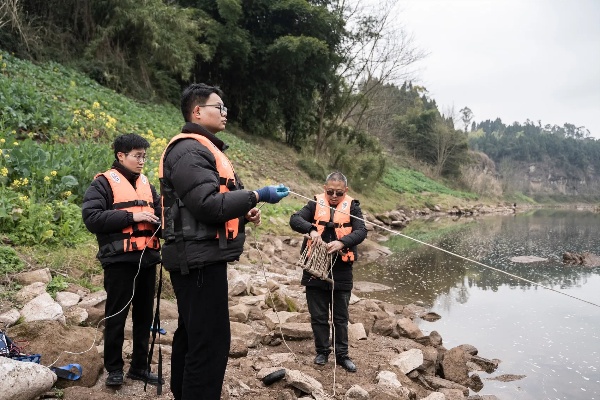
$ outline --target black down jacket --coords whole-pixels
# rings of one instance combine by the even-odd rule
[[[163,264],[167,270],[185,272],[185,268],[191,269],[213,264],[237,260],[242,253],[245,239],[244,228],[246,221],[244,217],[256,204],[256,198],[253,192],[244,189],[236,174],[236,188],[229,192],[219,193],[220,180],[214,156],[206,147],[194,139],[182,139],[168,147],[163,162],[163,177],[161,181],[161,192],[165,208],[163,230],[164,243],[162,248]],[[227,240],[225,249],[221,246],[218,239],[201,233],[214,232],[229,220],[239,218],[239,231],[236,238]],[[188,228],[200,232],[194,240],[186,239],[181,233],[182,221],[177,219],[181,212],[174,212],[173,204],[182,204],[185,209],[185,213],[193,219],[192,224],[188,224]],[[227,149],[225,143],[199,125],[189,122],[182,128],[182,133],[195,133],[206,137],[222,151]],[[176,238],[168,237],[165,228],[173,224]],[[186,232],[186,237],[190,238],[190,232]]]

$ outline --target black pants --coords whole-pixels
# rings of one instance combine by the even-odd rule
[[[329,312],[333,307],[333,323],[335,330],[335,353],[336,357],[344,357],[348,356],[348,323],[349,315],[348,308],[351,292],[350,290],[333,290],[333,306],[332,303],[332,291],[308,286],[306,289],[306,295],[309,311],[311,318],[311,324],[314,336],[316,352],[327,355],[331,352],[330,347],[330,337]]]
[[[231,338],[228,307],[227,264],[223,262],[199,269],[192,269],[188,275],[182,275],[177,272],[170,272],[171,281],[176,295],[179,314],[178,326],[173,338],[171,365],[171,387],[175,400],[219,400],[227,364]]]
[[[104,344],[104,366],[108,372],[124,369],[124,362],[122,356],[122,351],[124,339],[124,330],[130,305],[128,303],[133,295],[132,305],[133,339],[133,347],[131,368],[138,369],[146,369],[149,346],[150,329],[153,317],[153,309],[156,272],[156,266],[141,268],[135,282],[135,293],[134,289],[134,278],[138,270],[138,265],[134,263],[117,263],[104,269],[104,287],[107,293],[105,309],[105,316],[109,319],[105,319]]]

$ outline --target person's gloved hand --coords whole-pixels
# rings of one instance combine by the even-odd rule
[[[282,184],[276,185],[278,186],[273,185],[264,187],[257,190],[256,192],[258,195],[258,202],[265,202],[273,204],[278,203],[281,199],[289,194],[289,188]]]

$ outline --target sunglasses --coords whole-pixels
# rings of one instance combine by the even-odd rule
[[[327,195],[332,196],[335,194],[337,197],[341,197],[346,193],[342,190],[339,190],[327,189],[326,192]]]

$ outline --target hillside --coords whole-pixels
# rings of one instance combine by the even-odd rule
[[[77,203],[93,175],[109,165],[112,156],[109,150],[111,140],[119,133],[136,132],[145,135],[151,143],[150,158],[145,171],[156,184],[157,160],[169,138],[177,132],[182,123],[178,109],[171,104],[142,104],[101,86],[80,73],[52,62],[36,65],[2,52],[0,62],[2,66],[0,77],[0,135],[5,141],[3,148],[8,152],[15,148],[14,143],[42,149],[54,160],[53,154],[65,158],[57,164],[71,164],[69,168],[61,168],[61,175],[75,176],[77,183],[74,188],[72,202]],[[282,182],[304,196],[310,196],[320,190],[321,182],[312,178],[297,165],[302,155],[280,142],[246,134],[236,127],[235,121],[230,121],[230,127],[219,136],[230,145],[229,155],[247,187],[252,188],[261,185]],[[364,209],[375,212],[393,209],[398,207],[417,208],[433,204],[450,205],[466,204],[467,199],[475,200],[475,195],[456,191],[415,171],[397,167],[390,161],[390,167],[383,180],[362,193],[350,191],[351,195],[361,199]],[[32,169],[25,173],[23,169],[12,167],[5,159],[2,165],[8,168],[4,183],[25,177],[35,179],[35,173],[41,174],[46,171]],[[297,207],[305,201],[289,199],[283,207],[290,206]],[[78,149],[78,154],[59,154],[65,147]],[[33,191],[33,181],[28,188]]]

